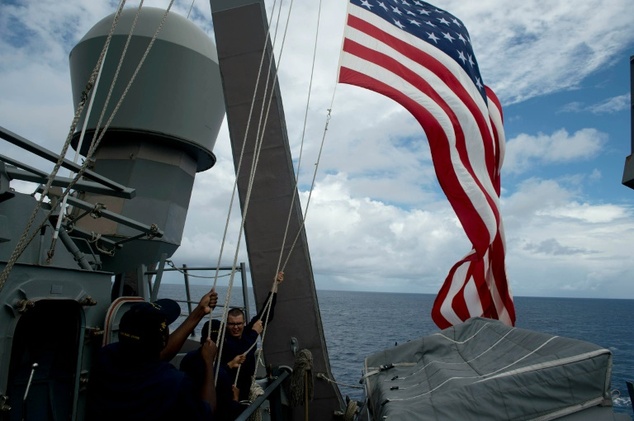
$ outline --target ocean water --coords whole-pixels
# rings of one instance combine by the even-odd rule
[[[435,295],[426,294],[384,293],[370,292],[318,291],[318,298],[333,376],[343,394],[357,400],[362,399],[363,391],[359,383],[365,357],[379,351],[407,341],[434,333],[439,330],[431,320],[430,313]],[[615,406],[615,411],[632,414],[632,403],[627,392],[626,381],[634,381],[634,300],[580,299],[528,297],[515,297],[517,321],[515,326],[588,341],[612,350],[613,356],[612,386]],[[184,287],[180,285],[163,284],[159,296],[180,299],[185,299]],[[207,287],[192,285],[192,296],[195,301],[206,292]],[[231,305],[241,305],[241,292],[238,288],[232,294]],[[220,286],[219,291],[221,303],[226,295]],[[251,298],[251,314],[255,314]]]

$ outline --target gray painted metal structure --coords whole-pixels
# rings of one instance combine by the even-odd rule
[[[261,61],[264,53],[263,71],[257,91],[240,171],[237,175],[241,203],[244,213],[251,167],[254,156],[260,110],[268,106],[269,94],[274,92],[262,142],[261,151],[246,215],[245,231],[252,281],[258,308],[262,306],[274,281],[289,211],[291,212],[288,240],[282,252],[285,260],[289,253],[292,241],[299,232],[300,237],[285,268],[286,278],[279,290],[274,320],[268,327],[263,348],[267,364],[293,366],[294,358],[291,348],[291,339],[296,337],[299,349],[309,349],[313,355],[313,373],[323,373],[332,378],[316,293],[306,236],[302,228],[302,213],[295,185],[295,177],[279,87],[275,79],[274,59],[267,31],[267,21],[263,0],[211,0],[211,5],[218,56],[224,89],[225,103],[234,159],[237,168],[243,144]],[[341,394],[336,386],[324,380],[316,379],[314,386],[314,399],[309,405],[310,419],[326,421],[333,418],[334,411],[343,409]],[[297,407],[294,419],[303,419],[304,408]],[[267,82],[269,64],[272,70]]]
[[[135,245],[117,251],[117,257],[103,256],[103,268],[118,273],[134,272],[139,261],[149,267],[157,263],[161,254],[172,255],[180,245],[196,173],[211,168],[216,160],[212,150],[224,116],[224,102],[215,45],[205,32],[184,17],[171,13],[167,16],[135,78],[133,77],[165,14],[163,9],[144,7],[135,23],[136,9],[127,9],[122,12],[108,49],[94,100],[93,111],[88,118],[83,114],[73,138],[73,144],[77,149],[83,122],[87,119],[87,130],[80,149],[85,156],[92,140],[110,117],[122,95],[126,95],[94,154],[93,168],[96,172],[135,189],[137,195],[133,202],[107,195],[85,193],[83,200],[101,203],[108,209],[139,221],[160,227],[164,234],[161,243],[142,238],[132,240]],[[69,58],[75,107],[80,101],[88,79],[95,66],[111,28],[114,14],[96,23],[72,50]],[[80,229],[102,233],[104,237],[117,240],[135,235],[128,226],[101,219],[84,218],[76,224]],[[135,34],[130,40],[118,78],[116,73],[133,24]],[[105,103],[113,84],[111,100]],[[99,127],[102,108],[106,111]]]
[[[630,85],[631,93],[630,97],[631,103],[631,154],[626,157],[624,171],[622,180],[622,184],[633,189],[634,189],[634,56],[630,56]]]
[[[215,161],[212,149],[225,112],[214,43],[199,28],[183,17],[170,14],[137,78],[106,135],[68,200],[75,210],[61,223],[58,242],[53,241],[53,234],[60,211],[52,208],[60,200],[61,188],[69,188],[71,178],[55,177],[48,193],[41,186],[47,181],[50,175],[17,160],[0,155],[0,268],[3,278],[0,284],[0,420],[83,420],[86,385],[93,355],[100,346],[108,325],[106,315],[117,293],[135,294],[148,301],[157,289],[150,289],[147,268],[170,256],[180,244],[195,174],[211,167]],[[81,97],[110,27],[111,15],[96,25],[70,54],[75,100]],[[110,110],[114,107],[162,18],[164,11],[150,8],[142,10],[113,98]],[[124,11],[105,62],[93,114],[89,117],[87,141],[81,149],[85,153],[93,134],[135,12],[129,9]],[[49,197],[37,211],[31,230],[32,237],[9,272],[5,271],[30,217],[39,204],[35,196],[12,190],[12,180],[23,180],[36,183],[35,192]],[[59,156],[0,126],[1,138],[46,160],[57,163]],[[113,277],[127,280],[132,291],[113,287]],[[81,166],[62,159],[62,167],[78,172]]]

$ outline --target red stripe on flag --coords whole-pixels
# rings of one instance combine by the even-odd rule
[[[440,289],[432,310],[432,318],[442,329],[475,316],[498,318],[509,324],[514,324],[515,316],[511,292],[506,279],[503,223],[499,212],[500,174],[504,151],[504,138],[501,103],[490,89],[485,89],[488,105],[484,101],[479,73],[469,44],[467,52],[469,66],[463,51],[456,50],[452,40],[468,43],[468,36],[456,19],[450,19],[459,29],[453,28],[454,40],[432,39],[431,33],[406,25],[415,23],[419,26],[429,23],[411,18],[408,22],[386,10],[370,10],[350,4],[338,81],[370,89],[391,98],[409,110],[426,132],[436,173],[440,184],[473,246],[473,250],[453,266]],[[452,16],[437,8],[429,8],[432,14]],[[391,9],[396,13],[409,6],[403,5]],[[447,39],[449,31],[437,34]]]
[[[483,253],[491,242],[488,229],[481,218],[473,218],[473,214],[477,213],[457,178],[454,166],[445,164],[451,161],[450,147],[446,133],[435,116],[417,102],[390,86],[370,77],[365,78],[356,71],[342,67],[339,80],[344,83],[353,83],[389,97],[404,106],[417,119],[426,132],[429,142],[435,169],[439,182],[462,224],[471,242],[475,244],[477,249]],[[449,106],[443,97],[424,79],[391,57],[368,48],[346,38],[344,42],[344,51],[369,62],[375,63],[396,74],[427,95],[442,108],[443,112],[450,117],[456,136],[456,149],[462,163],[483,194],[497,219],[499,214],[493,198],[491,198],[475,175],[467,152],[465,136],[461,126],[458,122],[453,108]],[[477,107],[463,91],[462,98],[474,108]],[[488,134],[487,122],[482,121],[485,130]],[[483,119],[476,114],[476,121]],[[428,61],[436,61],[430,57]]]

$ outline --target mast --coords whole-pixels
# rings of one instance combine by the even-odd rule
[[[634,189],[634,56],[630,56],[630,77],[631,99],[631,154],[626,157],[625,166],[622,180],[622,184],[633,189]]]
[[[237,170],[263,53],[264,59],[240,172],[237,176],[240,202],[244,213],[251,166],[253,160],[261,108],[267,107],[271,90],[273,95],[245,221],[245,234],[255,298],[258,308],[261,308],[273,284],[290,208],[291,214],[287,239],[283,252],[283,260],[287,257],[294,238],[301,233],[285,268],[286,279],[279,289],[274,319],[267,327],[264,345],[264,353],[267,364],[293,366],[295,358],[292,349],[295,338],[297,350],[309,349],[313,358],[313,376],[322,373],[332,379],[317,298],[306,236],[302,228],[302,213],[295,183],[295,176],[280,92],[275,75],[274,60],[270,39],[267,34],[267,18],[263,0],[210,0],[234,163]],[[321,420],[334,419],[333,412],[343,408],[342,398],[337,386],[316,377],[314,382],[313,401],[309,403],[310,419]],[[303,419],[304,407],[294,408],[293,419]],[[270,62],[272,66],[269,79],[265,84]]]

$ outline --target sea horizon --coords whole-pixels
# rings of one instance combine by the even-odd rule
[[[316,287],[316,291],[333,292],[367,293],[394,294],[409,294],[435,296],[438,292],[415,292],[401,291],[379,290],[370,290],[338,288],[327,287],[323,288]],[[525,294],[521,295],[514,294],[512,298],[542,298],[565,299],[581,299],[614,300],[627,300],[634,301],[634,297],[595,297],[581,296],[559,295],[529,295]],[[162,285],[183,285],[183,281],[175,282],[173,280],[163,280]],[[190,286],[207,286],[210,284],[190,280]],[[227,288],[227,286],[219,284],[218,288]],[[234,288],[241,288],[241,285],[234,285]],[[251,285],[247,289],[252,290]]]
[[[362,392],[358,387],[365,358],[384,349],[415,339],[435,333],[440,330],[433,322],[430,314],[435,294],[420,293],[365,291],[349,291],[317,289],[317,296],[333,378],[338,383],[343,394],[357,400],[362,399]],[[613,355],[612,388],[617,395],[614,400],[617,412],[632,412],[632,406],[625,382],[634,380],[631,369],[634,365],[634,338],[631,334],[631,328],[634,324],[634,300],[590,297],[551,297],[515,296],[516,327],[539,331],[553,335],[569,337],[594,343],[611,351]],[[184,299],[184,287],[167,283],[159,296]],[[196,302],[208,287],[196,284],[192,289],[192,300]],[[241,299],[240,287],[233,287],[238,289],[231,294],[232,299]],[[218,286],[221,299],[227,286]],[[250,298],[249,307],[254,315],[254,300]]]

